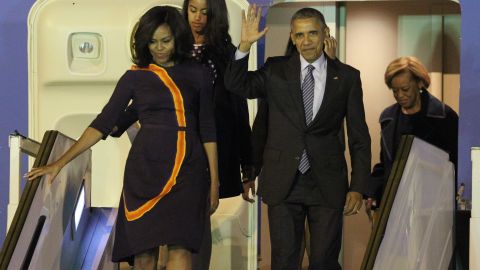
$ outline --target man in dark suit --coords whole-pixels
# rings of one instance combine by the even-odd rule
[[[323,53],[324,41],[328,31],[323,15],[315,9],[303,8],[292,16],[290,37],[297,50],[290,56],[269,58],[263,67],[253,72],[247,72],[249,50],[252,44],[262,37],[268,29],[258,30],[261,12],[254,4],[242,18],[242,38],[234,59],[229,65],[225,73],[226,89],[249,98],[264,98],[268,103],[268,134],[263,156],[262,179],[259,184],[259,193],[268,207],[272,254],[272,269],[297,269],[301,243],[306,218],[311,232],[310,269],[341,269],[338,260],[341,242],[343,215],[357,214],[362,202],[362,196],[368,189],[367,182],[371,165],[370,138],[365,120],[359,71],[337,61],[332,61]],[[349,186],[343,144],[338,135],[343,125],[346,120],[352,168],[352,178]]]

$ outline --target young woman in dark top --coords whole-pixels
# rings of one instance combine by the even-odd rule
[[[250,175],[252,167],[249,117],[247,104],[245,99],[229,92],[225,88],[223,76],[227,63],[237,48],[232,44],[229,32],[228,11],[224,0],[185,0],[183,4],[183,14],[190,26],[194,39],[194,46],[192,56],[199,62],[208,67],[213,77],[215,114],[217,129],[217,139],[219,155],[220,198],[232,197],[243,193],[245,187],[244,199],[248,200],[248,188],[253,188],[248,181],[242,188],[240,170],[240,166],[244,175],[243,180],[252,179],[247,177]]]
[[[253,178],[253,172],[251,156],[251,131],[249,123],[248,107],[245,99],[230,92],[225,88],[223,75],[228,61],[232,56],[237,48],[232,44],[229,32],[228,11],[224,0],[185,0],[183,4],[183,15],[188,22],[194,38],[193,57],[199,62],[208,67],[213,77],[215,113],[217,132],[220,190],[220,198],[232,197],[241,194],[246,201],[254,202],[249,196],[250,189],[255,194]],[[193,256],[193,269],[200,270],[208,270],[210,261],[212,240],[211,239],[210,230],[207,225],[204,235],[204,239],[200,253]],[[241,177],[240,168],[242,169],[243,177]]]
[[[209,204],[211,213],[218,207],[218,180],[215,120],[212,101],[212,78],[208,69],[190,60],[192,39],[190,30],[179,12],[171,7],[153,7],[141,17],[135,36],[135,46],[134,66],[121,77],[110,99],[101,112],[85,131],[77,142],[58,160],[44,167],[32,169],[27,176],[31,180],[45,174],[50,174],[52,180],[67,163],[105,137],[109,135],[131,100],[133,102],[141,127],[133,143],[126,163],[123,190],[117,218],[113,254],[113,261],[128,261],[134,258],[134,269],[157,269],[158,246],[165,244],[168,248],[167,269],[191,269],[191,253],[199,251],[205,229]],[[207,197],[210,192],[210,202],[207,204]]]

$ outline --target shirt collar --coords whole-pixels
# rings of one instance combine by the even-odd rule
[[[300,53],[301,71],[303,72],[308,65],[313,65],[316,70],[319,71],[321,70],[321,67],[323,67],[326,61],[325,54],[322,52],[321,56],[316,60],[312,63],[310,63],[306,60],[304,58]]]

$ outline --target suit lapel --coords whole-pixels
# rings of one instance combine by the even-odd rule
[[[337,64],[332,60],[326,56],[327,62],[327,73],[325,86],[325,90],[323,98],[322,103],[310,126],[311,127],[318,123],[324,114],[325,110],[327,109],[330,104],[330,100],[337,90],[339,86],[341,78],[339,77]]]
[[[294,123],[302,123],[303,127],[306,127],[305,116],[301,87],[300,72],[300,65],[301,67],[300,61],[299,54],[294,52],[288,61],[284,69],[284,74],[287,81],[292,83],[292,87],[288,89],[288,91],[294,106],[299,109],[293,111],[299,112],[291,118]]]

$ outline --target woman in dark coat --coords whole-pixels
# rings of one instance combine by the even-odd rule
[[[211,213],[218,207],[218,177],[215,120],[213,112],[211,75],[206,68],[189,60],[191,50],[192,38],[190,31],[180,13],[172,7],[153,7],[141,17],[135,36],[135,65],[121,77],[110,99],[101,112],[85,131],[77,142],[58,160],[44,167],[33,169],[28,175],[30,180],[45,174],[51,174],[54,178],[64,165],[103,138],[109,135],[130,101],[134,102],[136,114],[140,120],[141,127],[129,153],[125,170],[123,190],[117,218],[113,254],[113,261],[129,261],[134,257],[134,269],[157,269],[158,246],[165,244],[168,248],[167,269],[191,269],[191,252],[199,252],[205,229],[209,204]],[[207,204],[207,196],[210,192],[210,200]]]
[[[199,62],[208,67],[213,77],[215,114],[217,129],[217,139],[219,160],[220,198],[233,197],[243,193],[240,171],[241,167],[245,181],[249,177],[252,165],[249,117],[247,103],[245,99],[226,90],[223,80],[223,75],[228,61],[237,48],[231,43],[229,32],[228,12],[224,0],[185,0],[182,7],[183,14],[190,26],[194,39],[193,57]]]
[[[402,135],[413,135],[446,151],[449,155],[451,161],[457,168],[458,114],[448,106],[430,94],[427,90],[430,84],[430,78],[427,70],[416,57],[400,57],[391,62],[385,71],[385,83],[392,91],[393,95],[397,102],[384,110],[380,115],[381,135],[381,145],[380,162],[374,166],[371,176],[372,186],[370,204],[373,199],[380,200],[392,167],[396,152]],[[367,208],[372,206],[367,204]]]

